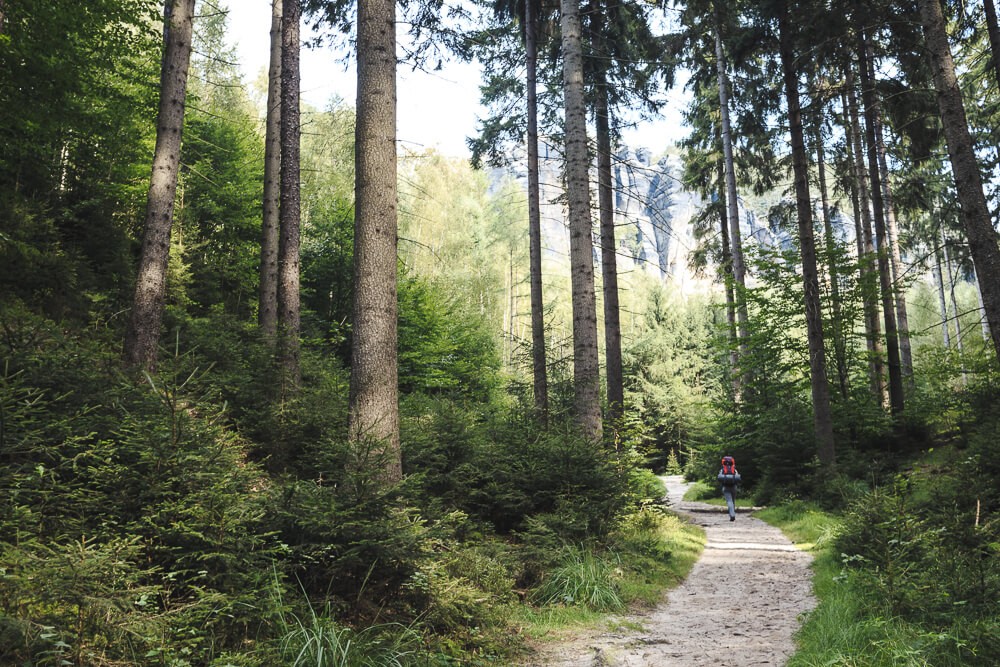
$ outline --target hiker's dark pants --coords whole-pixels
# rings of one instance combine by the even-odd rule
[[[736,513],[734,500],[735,496],[735,486],[723,486],[722,488],[724,497],[726,501],[730,518],[734,518]]]

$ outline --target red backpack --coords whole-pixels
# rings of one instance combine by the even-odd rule
[[[726,456],[722,458],[722,468],[723,474],[730,475],[736,474],[735,460],[730,456]]]

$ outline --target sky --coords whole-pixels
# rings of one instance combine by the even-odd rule
[[[469,157],[466,138],[475,134],[479,115],[484,113],[479,104],[480,69],[475,65],[456,61],[444,63],[441,70],[433,72],[413,71],[407,65],[399,65],[397,72],[397,134],[401,149],[420,152],[431,147],[451,157]],[[231,41],[236,48],[247,81],[254,81],[268,66],[271,0],[225,0],[230,8],[229,19]],[[357,92],[353,67],[346,70],[339,54],[328,48],[304,48],[301,55],[301,84],[303,100],[311,106],[323,109],[336,95],[352,106]],[[670,141],[676,141],[684,135],[680,112],[684,101],[679,92],[670,99],[664,118],[625,132],[624,139],[630,146],[651,148],[654,154],[661,152]],[[307,27],[303,27],[303,38],[312,33]]]

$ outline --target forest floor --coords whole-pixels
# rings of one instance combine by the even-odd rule
[[[541,642],[526,667],[652,666],[667,667],[737,666],[783,665],[795,649],[793,635],[800,625],[801,615],[816,606],[811,591],[810,554],[797,550],[779,530],[741,510],[735,522],[730,522],[726,508],[682,500],[688,486],[680,476],[663,477],[667,485],[669,506],[675,513],[706,530],[707,546],[686,580],[654,610],[615,618],[604,628],[556,640]]]

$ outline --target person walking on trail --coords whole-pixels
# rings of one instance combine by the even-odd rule
[[[741,480],[740,475],[736,468],[733,456],[724,456],[721,461],[722,466],[718,474],[717,479],[722,486],[722,491],[727,504],[730,520],[734,522],[736,517],[735,502],[736,486]]]

